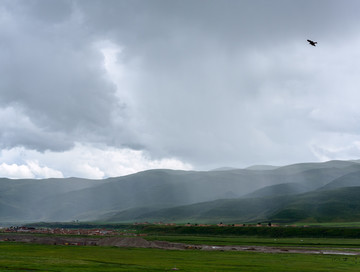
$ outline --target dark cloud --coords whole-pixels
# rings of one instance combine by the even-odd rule
[[[317,151],[343,144],[339,141],[321,146],[324,133],[359,133],[354,120],[349,120],[349,116],[359,116],[359,111],[351,104],[356,93],[358,65],[353,63],[357,53],[359,20],[357,12],[360,6],[359,1],[235,1],[169,1],[165,0],[143,1],[50,1],[4,1],[0,13],[2,25],[0,29],[0,104],[2,108],[12,107],[28,118],[29,126],[0,128],[3,147],[23,146],[37,150],[67,150],[77,142],[90,143],[101,142],[115,147],[128,146],[149,151],[153,158],[175,156],[196,166],[243,165],[254,163],[285,163],[320,158]],[[110,46],[118,48],[116,63],[120,78],[114,79],[116,68],[111,75],[104,65],[104,54],[101,50]],[[319,42],[316,48],[306,45],[308,37]],[[340,105],[334,109],[333,99]]]
[[[12,15],[6,18],[6,22],[12,30],[0,45],[2,53],[0,70],[3,77],[0,84],[1,91],[0,102],[4,107],[8,105],[20,107],[23,113],[27,115],[43,137],[33,136],[40,141],[27,140],[16,142],[16,137],[3,141],[3,145],[22,145],[39,150],[48,149],[56,150],[71,147],[74,141],[84,141],[111,138],[113,133],[118,131],[113,125],[113,114],[121,119],[124,115],[124,104],[115,98],[116,87],[104,77],[106,73],[103,64],[104,57],[94,45],[96,41],[86,32],[85,27],[81,24],[69,2],[61,2],[53,6],[49,3],[60,1],[36,1],[27,3],[22,9],[17,8],[6,10]],[[59,16],[55,18],[49,15],[59,12]],[[22,138],[29,132],[25,128]],[[56,138],[63,138],[63,141],[57,141]],[[65,141],[72,144],[60,144]],[[59,134],[54,139],[53,134]],[[25,11],[29,11],[22,16]]]
[[[40,24],[43,23],[52,25],[56,24],[60,24],[67,20],[69,20],[73,12],[72,7],[73,9],[73,1],[69,0],[63,0],[59,1],[55,0],[33,0],[31,1],[24,1],[20,2],[21,4],[21,9],[25,14],[25,16],[29,16],[32,20],[38,20]]]

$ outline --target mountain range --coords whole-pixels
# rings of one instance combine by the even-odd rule
[[[235,223],[271,221],[276,222],[321,222],[344,221],[360,221],[360,161],[329,161],[322,163],[303,163],[284,166],[255,166],[244,169],[224,168],[207,171],[184,171],[160,169],[145,171],[130,175],[99,180],[73,178],[57,179],[25,179],[13,180],[5,178],[0,178],[0,222],[70,221],[133,222],[151,221],[178,222],[204,222],[213,223],[222,222]]]

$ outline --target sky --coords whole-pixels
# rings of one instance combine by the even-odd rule
[[[318,162],[336,159],[349,160],[360,158],[360,16],[360,1],[354,0],[220,0],[0,0],[0,177],[21,178],[78,177],[98,179],[125,175],[149,169],[161,168],[191,170],[207,170],[226,166],[240,168],[258,164],[281,165],[303,162]],[[318,42],[316,47],[308,45],[307,38]]]

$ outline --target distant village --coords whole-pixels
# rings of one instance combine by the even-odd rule
[[[0,231],[7,233],[21,233],[44,234],[67,235],[78,235],[101,236],[113,236],[117,235],[130,236],[146,236],[146,234],[139,234],[129,231],[122,231],[107,229],[100,228],[90,229],[81,229],[59,228],[38,228],[22,226],[20,227],[16,226],[16,227],[13,226],[8,228],[3,229]]]
[[[256,224],[226,224],[221,222],[217,224],[216,225],[217,226],[222,227],[279,227],[280,225],[269,222],[263,223],[265,222],[260,222]],[[157,222],[153,223],[147,222],[143,222],[139,223],[134,223],[134,225],[154,225],[173,226],[186,226],[191,227],[195,226],[202,227],[211,227],[216,226],[214,225],[212,224],[201,224],[193,223],[179,224],[171,223]],[[294,226],[296,225],[291,225]]]
[[[94,228],[90,229],[86,228],[49,228],[43,227],[39,228],[23,226],[12,226],[7,228],[0,228],[0,232],[7,233],[21,233],[44,234],[67,235],[77,235],[100,236],[145,236],[148,234],[141,233],[137,233],[136,230],[121,230],[102,228]],[[149,222],[139,222],[132,224],[135,226],[148,225],[171,226],[203,227],[211,227],[215,226],[222,227],[279,227],[280,225],[269,222],[260,222],[256,224],[225,224],[221,222],[217,224],[213,225],[209,224],[199,224],[193,223],[181,224],[158,222],[151,223]],[[295,225],[287,225],[284,227],[298,227]]]

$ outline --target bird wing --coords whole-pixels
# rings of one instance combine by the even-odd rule
[[[310,45],[315,46],[316,46],[317,42],[315,42],[311,40],[308,39],[307,41],[308,41]]]

